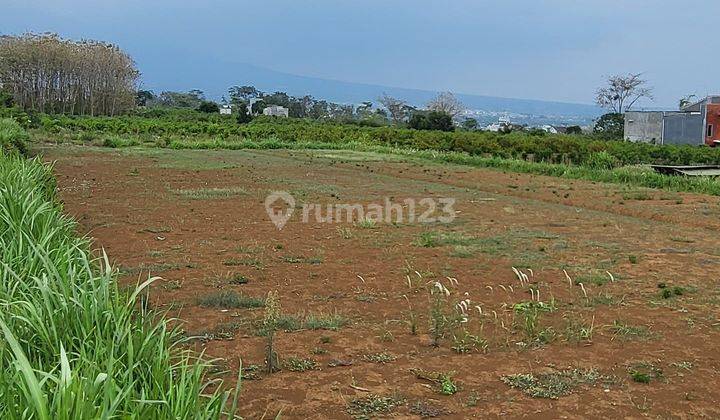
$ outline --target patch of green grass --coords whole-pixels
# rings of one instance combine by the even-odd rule
[[[350,320],[337,313],[332,314],[324,314],[316,315],[312,314],[307,316],[304,323],[304,328],[311,330],[338,330],[347,324]]]
[[[600,293],[595,295],[590,298],[590,306],[606,305],[610,306],[615,305],[618,303],[617,299],[612,295],[608,293]]]
[[[560,236],[541,231],[517,229],[508,231],[500,235],[483,237],[472,236],[462,232],[452,231],[448,232],[434,231],[426,231],[419,234],[413,242],[414,246],[427,248],[451,246],[450,256],[461,258],[470,258],[479,252],[484,254],[497,255],[514,259],[513,264],[518,267],[525,267],[534,266],[540,260],[547,258],[545,251],[547,247],[546,241],[557,241]],[[534,241],[540,241],[540,246],[530,248]]]
[[[405,403],[405,398],[399,395],[384,396],[375,394],[371,394],[364,397],[356,398],[352,400],[348,403],[347,410],[348,414],[353,418],[359,420],[364,420],[386,416],[390,415],[395,409]]]
[[[454,395],[460,388],[453,378],[455,372],[439,372],[416,368],[409,369],[417,378],[433,382],[436,386],[436,391],[441,394],[446,395]]]
[[[200,306],[214,308],[236,309],[243,308],[259,308],[264,306],[265,302],[263,298],[252,297],[241,294],[234,291],[219,291],[202,296],[197,299],[197,302]]]
[[[441,417],[445,415],[449,414],[449,411],[442,407],[438,405],[431,402],[423,401],[417,401],[410,405],[409,410],[411,414],[418,416],[423,419]]]
[[[141,144],[137,139],[133,138],[123,138],[115,136],[111,136],[104,139],[102,144],[104,147],[117,148],[137,146]]]
[[[537,374],[520,374],[506,375],[502,377],[502,381],[511,387],[517,389],[534,398],[544,398],[555,399],[570,394],[579,387],[585,385],[595,385],[598,383],[613,383],[617,380],[613,377],[607,376],[600,374],[596,369],[573,369]]]
[[[283,361],[283,366],[287,369],[294,372],[304,372],[310,370],[314,370],[319,367],[317,362],[311,359],[308,359],[296,357],[289,357]]]
[[[337,230],[339,236],[343,239],[351,239],[353,236],[353,232],[350,228],[344,227],[338,227]]]
[[[579,276],[574,279],[574,283],[578,286],[581,282],[584,285],[588,285],[603,286],[611,281],[610,276],[606,273],[602,272],[591,272],[593,273],[584,274]]]
[[[210,329],[205,329],[198,331],[190,332],[186,332],[185,335],[191,338],[199,339],[203,341],[218,340],[233,340],[235,333],[243,326],[239,323],[231,322],[229,323],[221,323]]]
[[[463,331],[453,335],[453,339],[452,350],[459,354],[466,354],[475,351],[484,351],[488,348],[488,344],[486,340],[476,335],[471,334],[467,331]]]
[[[670,299],[674,297],[684,295],[689,292],[689,288],[681,286],[676,286],[668,287],[665,283],[661,283],[657,286],[661,289],[660,296],[663,299]]]
[[[653,380],[663,378],[663,370],[652,363],[648,362],[639,362],[633,364],[629,367],[628,372],[633,380],[634,381],[640,383],[648,384]]]
[[[635,191],[628,191],[623,193],[622,196],[624,200],[635,200],[639,201],[652,200],[653,196],[647,191],[641,190]]]
[[[367,229],[373,229],[377,227],[377,224],[375,220],[369,219],[364,219],[357,222],[356,221],[356,225],[358,228]]]
[[[287,263],[298,264],[304,264],[317,265],[321,264],[324,260],[324,258],[320,256],[314,257],[307,257],[286,256],[282,256],[282,260]]]
[[[262,368],[260,365],[252,364],[251,365],[243,366],[241,374],[241,380],[257,380],[261,379],[260,374]]]
[[[653,334],[648,327],[644,326],[638,326],[630,325],[620,320],[616,320],[610,328],[613,333],[615,337],[619,337],[626,340],[639,339],[646,339],[651,338]]]
[[[579,342],[583,341],[587,342],[592,341],[594,330],[594,318],[589,323],[572,314],[567,314],[564,316],[566,323],[564,334],[565,339],[571,342]]]
[[[239,273],[235,273],[228,277],[227,282],[228,284],[235,285],[243,285],[248,283],[249,279],[244,275]]]
[[[459,245],[456,245],[450,253],[451,258],[452,257],[461,258],[470,258],[474,256],[475,254],[474,249],[471,247]]]
[[[187,189],[181,189],[173,190],[173,193],[185,199],[199,200],[224,199],[234,197],[240,195],[246,195],[247,193],[244,189],[237,187],[231,188],[209,188]]]
[[[223,265],[228,266],[248,266],[253,267],[259,269],[263,269],[264,267],[263,263],[259,259],[253,258],[230,258],[223,261]]]
[[[389,363],[394,361],[398,358],[394,355],[390,354],[386,352],[382,352],[378,353],[367,354],[363,355],[363,359],[369,362],[383,364]]]

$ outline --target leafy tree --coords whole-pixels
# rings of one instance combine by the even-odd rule
[[[252,104],[252,114],[262,114],[263,110],[269,105],[263,100],[258,100]]]
[[[467,130],[473,131],[477,129],[479,124],[477,120],[473,118],[466,118],[461,125]]]
[[[408,106],[406,102],[402,100],[388,96],[387,94],[383,94],[378,100],[386,109],[390,116],[392,120],[395,124],[400,124],[407,118],[408,114]]]
[[[574,125],[576,126],[570,126],[566,128],[566,134],[573,135],[578,135],[582,134],[582,129],[580,126]]]
[[[48,33],[40,34],[27,33],[19,36],[5,35],[0,36],[0,86],[12,93],[15,105],[25,110],[48,113],[90,115],[117,115],[135,108],[137,85],[140,74],[131,57],[117,46],[105,42],[89,40],[78,41],[61,38],[57,35]]]
[[[158,99],[159,104],[167,107],[182,108],[188,108],[197,109],[205,99],[203,92],[198,90],[193,90],[189,92],[178,92],[166,91],[161,93]]]
[[[624,115],[619,113],[608,113],[599,118],[594,127],[594,132],[598,138],[608,140],[617,140],[623,138],[624,130]]]
[[[136,105],[139,106],[147,106],[149,102],[151,102],[156,99],[156,95],[152,91],[148,90],[138,90],[137,94],[136,95]]]
[[[454,131],[454,128],[451,115],[447,113],[439,111],[430,111],[427,116],[429,126],[431,130],[450,131]]]
[[[229,96],[231,104],[236,105],[243,102],[247,104],[250,99],[256,98],[261,96],[261,92],[252,86],[232,86],[228,91]]]
[[[417,112],[413,113],[408,123],[409,128],[420,130],[454,131],[454,127],[452,121],[452,117],[446,113],[438,111],[430,111],[428,112]]]
[[[373,104],[369,101],[365,101],[356,107],[355,114],[361,119],[370,117],[372,113],[372,108]]]
[[[251,114],[249,113],[247,105],[243,102],[240,102],[235,108],[237,111],[237,120],[238,124],[245,124],[251,122],[253,118]]]
[[[212,101],[202,101],[200,105],[198,106],[197,110],[204,113],[217,113],[219,112],[219,108],[218,104]]]
[[[282,106],[288,108],[290,104],[291,98],[287,93],[278,91],[272,94],[263,96],[263,99],[267,105],[275,105]]]
[[[641,78],[641,74],[630,74],[626,75],[616,75],[608,78],[606,87],[599,88],[596,93],[596,102],[600,107],[608,109],[613,113],[621,114],[630,110],[637,101],[642,98],[653,99],[651,88],[647,87],[647,81]]]

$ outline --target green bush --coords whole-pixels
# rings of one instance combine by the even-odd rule
[[[204,101],[199,105],[198,110],[199,112],[208,113],[208,114],[213,113],[219,113],[219,107],[217,103],[210,101]]]
[[[14,119],[4,118],[0,120],[0,148],[4,154],[9,154],[18,153],[23,155],[27,154],[27,147],[26,143],[29,138],[28,133]]]
[[[20,108],[14,107],[6,108],[0,107],[0,118],[10,118],[14,120],[20,124],[24,128],[36,128],[40,126],[40,119],[37,114],[30,112],[25,111]]]
[[[619,165],[619,161],[617,158],[606,151],[602,151],[600,152],[595,152],[590,154],[585,164],[587,166],[594,169],[605,169],[609,170],[613,169]]]
[[[138,141],[134,139],[129,139],[117,137],[108,137],[103,140],[103,147],[117,148],[128,147],[139,145]]]

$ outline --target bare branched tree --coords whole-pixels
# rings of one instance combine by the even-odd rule
[[[406,118],[408,113],[407,111],[408,107],[406,102],[402,100],[388,96],[387,94],[383,94],[378,100],[387,110],[390,114],[391,118],[395,124],[402,123]]]
[[[652,89],[646,86],[647,81],[641,78],[642,74],[629,74],[627,75],[616,75],[608,78],[608,86],[597,89],[596,96],[596,103],[600,106],[610,110],[615,113],[623,113],[630,110],[637,101],[642,98],[653,99],[652,93]]]
[[[427,108],[432,111],[444,112],[454,118],[456,117],[464,111],[464,106],[450,91],[441,93],[427,104]]]
[[[96,41],[74,41],[61,38],[54,34],[30,34],[19,36],[0,36],[0,84],[12,94],[16,104],[26,109],[50,113],[87,114],[94,115],[114,115],[125,112],[135,106],[136,93],[139,74],[132,59],[115,45]]]

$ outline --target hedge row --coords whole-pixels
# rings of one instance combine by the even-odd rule
[[[600,152],[605,152],[622,164],[720,164],[720,150],[702,146],[658,146],[620,141],[607,141],[594,139],[586,136],[564,135],[542,135],[517,132],[506,134],[486,132],[457,131],[453,132],[423,131],[394,127],[365,127],[357,125],[294,119],[279,119],[259,118],[248,124],[239,125],[231,118],[200,116],[196,117],[190,112],[180,118],[175,114],[153,117],[147,115],[134,115],[117,117],[89,117],[45,116],[41,120],[45,130],[56,131],[65,129],[117,134],[149,134],[158,136],[209,137],[223,139],[234,137],[253,140],[272,138],[285,142],[318,143],[339,143],[356,142],[365,144],[415,148],[422,150],[457,151],[474,155],[530,159],[549,162],[563,161],[578,164],[587,164]]]

